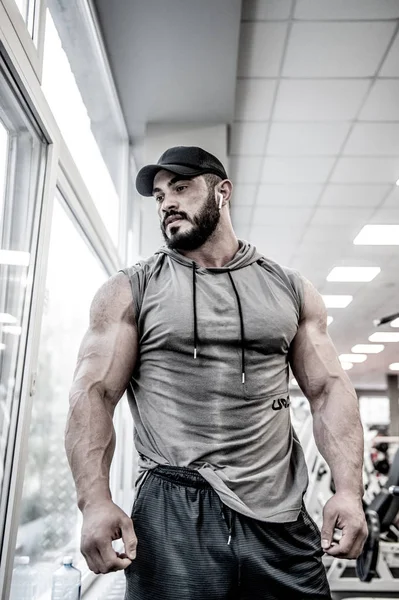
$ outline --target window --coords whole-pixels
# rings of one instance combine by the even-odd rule
[[[7,170],[7,164],[8,142],[8,132],[4,126],[0,121],[0,216],[3,212],[4,197],[5,193],[5,182]]]
[[[37,390],[33,400],[32,414],[21,506],[21,513],[17,539],[16,555],[29,556],[31,563],[38,573],[39,596],[50,589],[52,574],[64,554],[72,555],[79,569],[88,569],[79,552],[81,520],[77,507],[75,489],[64,448],[64,430],[69,405],[68,398],[79,346],[89,322],[89,308],[95,292],[107,278],[107,274],[72,219],[62,197],[57,193],[53,216],[48,262],[45,301],[39,349],[37,379]]]
[[[17,6],[25,22],[30,35],[34,40],[37,45],[38,37],[37,33],[38,25],[38,16],[40,9],[39,3],[43,0],[15,0]]]
[[[65,141],[104,223],[115,245],[118,243],[119,216],[120,200],[114,184],[118,179],[117,173],[112,179],[108,166],[104,159],[93,131],[95,125],[91,120],[80,89],[71,68],[70,61],[65,51],[65,38],[71,45],[71,39],[76,38],[76,33],[67,31],[63,39],[61,40],[50,11],[47,9],[43,70],[43,90]],[[105,144],[114,155],[114,160],[120,157],[120,142],[119,147],[115,135]],[[96,117],[104,125],[103,134],[109,130],[106,120],[113,121],[109,111],[105,118],[103,108],[98,107]],[[88,84],[95,88],[94,76],[88,71],[85,75]],[[81,59],[81,54],[78,62],[86,64],[95,72],[95,66]],[[96,97],[96,90],[92,88],[91,95]],[[51,5],[54,11],[57,3],[53,1]],[[62,24],[62,15],[57,17]],[[77,38],[75,43],[81,43]],[[120,158],[119,169],[122,162]]]
[[[8,485],[13,457],[13,444],[18,416],[26,340],[28,329],[31,298],[31,279],[35,268],[34,259],[36,244],[37,207],[43,191],[46,146],[29,113],[0,59],[0,485],[2,506],[7,501]],[[0,528],[5,524],[0,523]]]
[[[24,0],[15,0],[18,8],[25,22],[32,37],[33,37],[33,21],[34,5],[34,1]]]
[[[389,399],[386,397],[382,397],[360,396],[359,401],[360,413],[362,422],[368,426],[387,426],[390,422],[390,414]]]

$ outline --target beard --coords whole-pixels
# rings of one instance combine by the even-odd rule
[[[206,242],[214,232],[220,220],[220,212],[216,205],[213,190],[208,193],[207,199],[197,213],[191,219],[185,212],[179,211],[171,211],[164,215],[161,225],[161,231],[167,246],[171,249],[190,251],[196,250]],[[190,231],[179,233],[178,228],[174,228],[173,224],[169,229],[170,238],[167,234],[164,224],[167,217],[172,215],[178,215],[190,222],[193,226]]]

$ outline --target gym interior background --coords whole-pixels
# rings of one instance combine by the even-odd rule
[[[1,599],[8,600],[15,556],[27,555],[40,575],[38,599],[49,599],[51,576],[63,554],[72,554],[83,575],[83,598],[123,598],[122,574],[97,576],[89,572],[79,552],[80,520],[63,446],[63,435],[70,387],[78,346],[88,323],[88,307],[95,291],[116,270],[149,255],[162,243],[153,202],[138,197],[133,185],[137,170],[173,145],[201,145],[223,160],[235,185],[231,211],[237,235],[254,243],[264,255],[301,271],[322,293],[328,308],[330,334],[359,396],[365,432],[365,504],[377,510],[381,531],[370,540],[367,582],[360,581],[354,564],[339,560],[326,563],[334,598],[399,597],[399,559],[398,500],[387,493],[388,484],[399,483],[399,467],[395,458],[399,440],[399,0],[112,0],[0,0],[0,459]],[[314,518],[320,522],[321,506],[332,492],[328,469],[314,446],[308,406],[295,381],[291,379],[292,417],[304,446],[310,472],[307,502]],[[131,418],[125,401],[120,402],[114,419],[118,442],[112,469],[113,500],[130,512],[136,471]]]

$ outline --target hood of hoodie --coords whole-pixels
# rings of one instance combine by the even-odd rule
[[[193,343],[193,355],[195,360],[197,358],[198,346],[197,300],[196,286],[197,274],[202,272],[227,273],[231,283],[232,288],[237,300],[237,309],[240,326],[241,363],[242,373],[242,383],[245,384],[245,329],[241,301],[232,273],[233,272],[251,265],[259,260],[261,256],[256,250],[256,248],[247,242],[242,240],[238,240],[239,245],[239,249],[232,259],[222,267],[205,268],[198,265],[192,260],[186,257],[175,250],[164,247],[159,250],[157,254],[163,254],[168,256],[175,261],[191,269],[193,278],[192,286],[193,292],[192,300],[193,304],[193,318],[194,322]]]
[[[177,251],[167,248],[166,246],[159,249],[155,254],[164,254],[170,256],[175,261],[191,269],[195,263],[197,272],[205,271],[220,272],[219,273],[237,270],[248,266],[258,261],[261,257],[254,246],[243,240],[238,240],[239,245],[239,249],[232,259],[222,267],[203,267],[197,264],[191,259],[188,258]]]

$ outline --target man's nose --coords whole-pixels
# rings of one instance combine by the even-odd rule
[[[172,195],[165,195],[165,196],[161,205],[161,209],[162,213],[164,213],[168,212],[173,209],[176,211],[179,205],[177,199]]]

